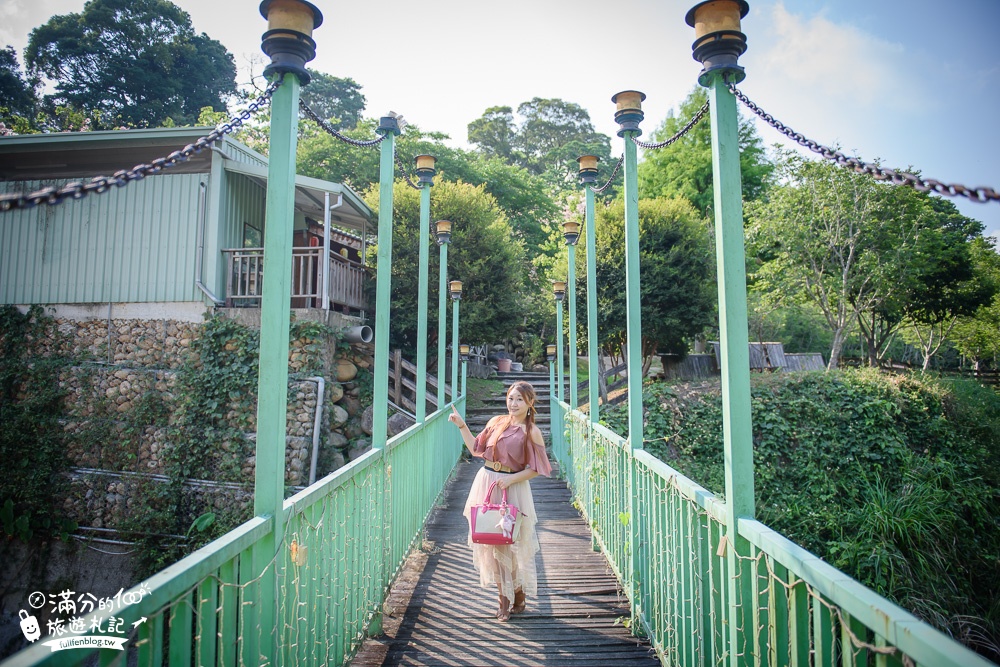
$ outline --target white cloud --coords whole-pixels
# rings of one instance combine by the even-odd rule
[[[769,78],[782,80],[789,88],[799,88],[800,92],[822,90],[825,98],[845,97],[862,106],[896,109],[905,109],[918,102],[916,89],[907,84],[906,51],[902,44],[888,41],[849,25],[835,24],[821,13],[809,18],[792,13],[780,2],[771,8],[767,28],[770,33],[766,48],[756,58],[758,67],[766,68]]]

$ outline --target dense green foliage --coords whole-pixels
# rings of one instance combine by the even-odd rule
[[[309,69],[311,80],[301,91],[301,100],[321,118],[338,130],[356,127],[361,120],[366,103],[366,98],[361,92],[361,86],[351,78],[343,78]]]
[[[682,198],[670,199],[643,199],[639,201],[639,251],[643,357],[647,358],[659,351],[686,355],[690,340],[713,321],[715,309],[714,267],[708,227],[689,202]],[[601,344],[610,350],[625,343],[627,322],[626,293],[624,203],[620,200],[596,212],[596,254],[598,297],[598,327]],[[578,280],[578,299],[585,304],[585,283]]]
[[[682,138],[667,148],[645,151],[638,169],[639,195],[643,198],[672,197],[681,196],[689,200],[702,215],[709,215],[714,205],[713,175],[710,122],[707,115]],[[738,134],[743,195],[746,201],[757,200],[765,195],[775,166],[768,159],[752,119],[740,118]],[[707,101],[707,89],[697,86],[680,105],[676,116],[672,110],[668,116],[646,141],[655,142],[664,141],[678,132]]]
[[[771,302],[812,303],[823,313],[833,338],[829,353],[831,367],[836,367],[845,337],[855,326],[864,338],[870,365],[876,365],[893,336],[907,320],[930,325],[971,313],[991,299],[996,287],[991,282],[978,278],[970,261],[970,244],[982,235],[982,225],[959,214],[953,205],[912,189],[888,185],[829,163],[805,159],[797,154],[784,153],[778,165],[783,184],[772,189],[766,200],[747,206],[749,254],[754,260],[752,288]]]
[[[44,98],[45,106],[53,113],[58,106],[81,110],[92,119],[95,130],[119,127],[157,127],[169,122],[176,124],[193,123],[202,107],[225,108],[227,99],[236,92],[234,60],[221,43],[193,30],[189,15],[168,0],[89,0],[81,12],[54,16],[32,31],[25,52],[25,63],[30,73],[45,77],[54,84],[55,91]]]
[[[1000,524],[996,511],[1000,493],[1000,395],[971,382],[938,380],[918,375],[888,375],[867,369],[795,374],[755,375],[752,384],[753,435],[757,516],[763,522],[938,627],[987,653],[1000,639]],[[717,382],[692,394],[687,385],[648,383],[645,395],[647,449],[714,493],[724,494],[724,480],[721,399]],[[626,432],[626,415],[620,406],[601,413],[608,424],[619,433]]]
[[[62,518],[57,502],[66,485],[63,473],[68,466],[60,423],[64,392],[59,381],[59,370],[67,364],[62,358],[31,359],[31,343],[50,335],[50,320],[37,305],[22,314],[13,305],[0,306],[0,459],[3,463],[3,473],[0,477],[0,533],[27,540],[34,536],[63,535],[75,529],[75,524]]]
[[[513,333],[520,320],[519,296],[523,282],[524,246],[512,232],[511,225],[493,197],[483,188],[438,179],[431,192],[431,221],[445,219],[453,223],[447,262],[448,280],[460,280],[464,284],[460,310],[460,336],[462,341],[492,341]],[[429,230],[420,230],[419,209],[420,193],[402,182],[396,182],[393,196],[393,248],[390,347],[403,349],[409,355],[417,348],[417,272],[420,242],[429,244],[428,304],[430,309],[429,330],[436,342],[439,266],[440,251]],[[367,194],[367,201],[374,210],[378,209],[379,188],[373,187]],[[377,269],[377,253],[375,249],[367,255]]]
[[[582,155],[594,155],[601,159],[601,168],[609,173],[613,167],[608,136],[595,131],[588,112],[577,104],[559,99],[545,99],[536,97],[519,105],[516,112],[521,122],[516,122],[512,108],[507,106],[490,107],[480,118],[468,124],[468,138],[486,157],[497,158],[509,164],[521,167],[544,179],[556,193],[574,189],[578,167],[576,160]]]

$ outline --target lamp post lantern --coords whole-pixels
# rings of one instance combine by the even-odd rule
[[[429,250],[426,234],[429,229],[430,189],[433,184],[433,177],[436,171],[435,166],[436,159],[430,155],[419,155],[415,157],[417,178],[420,186],[420,203],[418,281],[418,303],[417,360],[416,358],[417,370],[415,397],[416,408],[415,415],[417,423],[422,423],[426,416],[426,391],[428,312]]]
[[[437,393],[437,409],[443,409],[445,402],[446,349],[447,283],[448,246],[451,242],[452,222],[445,220],[438,220],[435,226],[436,241],[440,247],[439,276],[438,346]]]
[[[597,304],[596,269],[596,238],[594,214],[595,195],[593,187],[597,179],[599,157],[591,155],[586,155],[578,158],[580,180],[585,190],[585,244],[587,256],[587,299],[588,385],[588,413],[591,423],[599,422],[599,384]]]
[[[560,401],[564,399],[563,393],[564,377],[564,353],[562,340],[563,330],[563,303],[566,293],[566,282],[562,281],[553,281],[553,291],[556,302],[556,319],[557,317],[556,330],[557,365],[556,376],[557,384],[555,390],[557,397]]]
[[[452,349],[452,397],[453,401],[457,401],[459,393],[458,388],[459,352],[459,307],[462,294],[462,282],[455,280],[450,283],[449,287],[450,295],[453,301]]]
[[[686,15],[686,22],[695,29],[693,57],[703,65],[698,82],[708,89],[711,121],[716,245],[719,304],[721,373],[722,386],[727,538],[731,545],[727,555],[731,575],[728,580],[728,598],[729,654],[735,656],[735,665],[749,664],[751,660],[745,610],[751,608],[753,569],[749,565],[750,545],[738,532],[739,519],[755,517],[754,495],[746,285],[741,183],[736,100],[728,87],[729,82],[737,83],[746,76],[737,59],[746,49],[746,37],[740,30],[740,22],[750,8],[745,0],[716,0],[696,4]]]
[[[270,517],[273,529],[253,547],[253,566],[261,578],[257,623],[265,630],[256,641],[245,642],[243,659],[256,664],[265,655],[274,663],[278,646],[276,610],[278,569],[267,567],[284,538],[283,503],[284,497],[289,334],[291,282],[291,261],[294,208],[299,90],[310,79],[304,65],[314,58],[316,45],[311,32],[322,24],[323,16],[316,6],[301,0],[264,0],[258,8],[268,23],[268,30],[262,35],[262,49],[271,59],[264,74],[273,80],[283,80],[272,95],[269,137],[268,176],[265,209],[264,258],[261,313],[257,416],[256,465],[254,481],[254,515]]]

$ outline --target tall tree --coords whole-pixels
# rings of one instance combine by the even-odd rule
[[[681,139],[665,148],[645,151],[638,169],[640,197],[665,197],[682,196],[690,200],[702,215],[708,215],[713,205],[714,199],[710,123],[707,115]],[[758,200],[768,188],[774,167],[767,157],[763,144],[752,121],[741,115],[738,131],[743,196],[746,201]],[[706,90],[700,86],[695,88],[681,104],[676,115],[672,110],[647,141],[655,142],[664,141],[678,132],[707,101]]]
[[[39,85],[37,79],[26,76],[22,71],[13,47],[8,46],[0,51],[0,120],[9,129],[22,133],[27,131],[34,118],[40,102],[37,92]]]
[[[919,242],[919,259],[916,278],[898,298],[900,314],[910,326],[910,331],[918,344],[923,360],[923,369],[928,370],[932,358],[939,350],[960,317],[974,315],[979,308],[989,304],[998,288],[988,264],[996,256],[991,246],[982,236],[983,224],[961,215],[951,201],[919,194],[934,212],[922,233]]]
[[[639,200],[639,228],[643,372],[647,372],[653,355],[659,351],[685,355],[693,338],[714,321],[716,302],[709,228],[691,204],[682,198]],[[602,346],[612,353],[620,348],[625,339],[627,318],[625,276],[624,203],[620,200],[596,212],[598,311],[598,332]]]
[[[89,0],[80,13],[53,16],[49,21],[31,32],[24,57],[30,73],[46,77],[55,84],[55,92],[45,97],[49,107],[68,106],[88,113],[97,112],[101,127],[156,127],[170,119],[177,124],[194,123],[203,107],[224,108],[228,97],[236,93],[234,59],[221,43],[193,30],[189,15],[168,0]]]
[[[514,122],[512,108],[507,106],[488,107],[481,117],[468,124],[468,141],[479,149],[486,157],[496,157],[504,160],[512,164],[516,162],[514,154],[514,145],[516,138],[517,129]]]
[[[982,363],[988,361],[995,362],[1000,353],[1000,291],[996,291],[989,303],[980,306],[973,314],[959,316],[949,334],[949,339],[955,346],[959,353],[971,360],[975,370],[980,370]],[[975,274],[982,281],[1000,288],[1000,257],[994,247],[996,239],[978,238],[970,246],[970,254]]]
[[[521,120],[520,124],[516,123],[511,107],[501,106],[488,108],[481,117],[468,125],[468,139],[486,156],[499,158],[526,169],[532,174],[542,177],[555,192],[569,192],[576,189],[577,159],[581,154],[592,154],[600,157],[602,171],[610,172],[614,165],[610,157],[610,138],[606,135],[596,132],[586,110],[576,104],[555,98],[549,99],[537,97],[518,106],[517,113]]]
[[[321,118],[338,130],[353,128],[361,121],[367,98],[361,93],[361,86],[351,78],[342,78],[310,69],[311,80],[308,85],[302,88],[301,99]]]
[[[754,279],[756,290],[774,290],[814,302],[824,314],[833,336],[828,368],[837,368],[845,337],[861,316],[873,318],[865,331],[870,340],[871,355],[875,355],[885,330],[876,328],[879,311],[887,309],[914,279],[920,265],[918,251],[921,229],[929,215],[927,205],[911,190],[878,183],[866,175],[857,174],[829,163],[809,160],[791,152],[782,154],[779,164],[783,185],[773,188],[766,201],[747,206],[749,251],[763,262]]]

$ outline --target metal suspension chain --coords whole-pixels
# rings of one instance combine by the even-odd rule
[[[108,190],[113,186],[122,187],[133,181],[157,174],[163,170],[185,161],[209,147],[224,136],[238,129],[258,111],[270,104],[273,94],[283,82],[283,76],[272,82],[265,90],[260,97],[255,100],[241,113],[234,116],[205,136],[179,150],[145,164],[140,164],[128,170],[120,170],[110,177],[99,176],[86,183],[78,181],[60,187],[50,186],[31,193],[14,193],[0,194],[0,211],[33,207],[39,204],[56,205],[68,198],[80,199],[92,193],[100,194]]]
[[[343,142],[356,147],[365,147],[365,148],[378,146],[389,134],[383,134],[372,140],[359,140],[353,139],[341,133],[331,126],[317,115],[301,98],[299,104],[305,115],[315,122],[325,131]],[[413,183],[409,176],[403,163],[395,152],[393,158],[399,170],[406,182],[411,188],[419,190],[421,188]]]
[[[599,194],[608,188],[615,179],[624,162],[624,154],[622,154],[608,179],[606,183],[599,188],[590,188],[595,194]]]
[[[387,135],[383,134],[372,140],[359,140],[353,139],[341,133],[331,126],[317,115],[304,101],[300,99],[299,105],[305,115],[315,122],[325,131],[343,142],[356,147],[374,147],[380,144],[384,140]]]
[[[695,127],[709,111],[709,104],[707,101],[696,113],[688,123],[669,139],[659,143],[649,143],[641,141],[633,137],[632,141],[638,146],[645,149],[657,149],[665,147],[677,141]]]
[[[765,112],[753,102],[732,83],[728,83],[728,87],[735,97],[755,114],[775,129],[799,144],[842,166],[849,167],[855,172],[869,174],[877,180],[910,187],[922,192],[934,191],[939,194],[953,197],[963,196],[973,201],[983,203],[991,201],[1000,202],[1000,194],[994,188],[981,186],[972,189],[960,184],[947,184],[934,179],[920,177],[910,173],[897,171],[866,162],[856,157],[848,157],[843,153],[818,143],[793,130]]]
[[[416,190],[420,190],[422,188],[414,183],[413,183],[403,163],[395,151],[393,156],[398,169],[400,173],[403,177],[408,185],[410,187]]]

